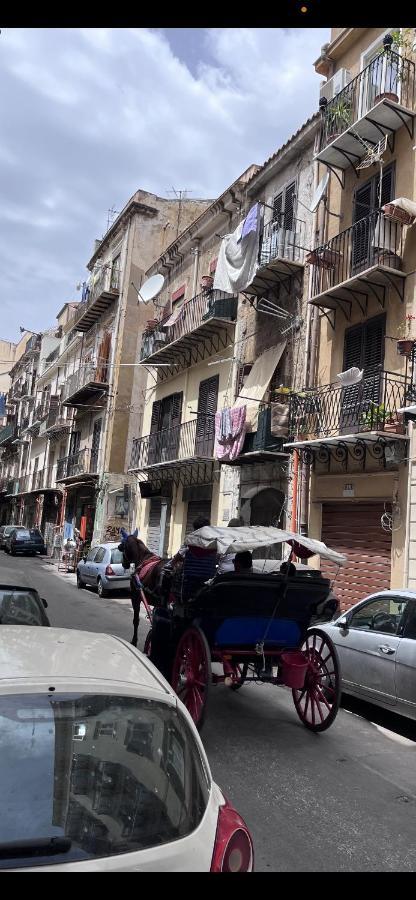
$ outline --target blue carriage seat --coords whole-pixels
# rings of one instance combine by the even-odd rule
[[[182,599],[190,599],[202,587],[205,582],[214,577],[216,573],[217,559],[217,554],[216,550],[190,546],[188,548],[184,558],[182,588]]]

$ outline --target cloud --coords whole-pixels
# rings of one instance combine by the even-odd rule
[[[29,328],[49,327],[63,302],[76,298],[75,285],[82,280],[95,238],[105,232],[109,207],[120,210],[138,187],[163,195],[173,187],[191,190],[191,197],[217,197],[251,162],[261,163],[287,139],[317,107],[319,79],[311,66],[328,34],[325,29],[100,29],[4,29],[1,36],[0,75],[3,90],[0,188],[2,193],[0,263],[2,270],[3,337],[14,340],[21,320]]]

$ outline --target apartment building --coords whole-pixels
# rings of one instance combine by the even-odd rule
[[[290,456],[282,447],[288,427],[273,432],[272,413],[275,400],[288,410],[288,397],[294,383],[303,384],[302,349],[306,324],[304,257],[312,238],[313,154],[320,119],[316,114],[261,167],[252,165],[155,261],[146,274],[163,273],[166,282],[153,310],[139,346],[139,357],[149,371],[142,431],[133,413],[130,428],[135,435],[129,469],[138,479],[137,523],[148,546],[165,555],[176,551],[199,513],[209,517],[213,524],[224,524],[238,514],[249,524],[275,524],[286,521]],[[216,287],[222,242],[240,227],[251,209],[259,219],[258,255],[251,275],[235,293]],[[245,434],[232,460],[216,451],[215,415],[223,410],[245,406]]]
[[[132,406],[141,412],[145,372],[135,377],[137,335],[142,333],[146,316],[143,306],[138,304],[138,290],[144,278],[144,272],[180,227],[188,225],[210,201],[188,200],[167,200],[145,191],[137,191],[117,217],[102,240],[96,242],[93,255],[88,263],[89,277],[82,287],[82,298],[63,329],[65,340],[76,334],[73,350],[65,365],[65,382],[62,389],[61,406],[71,411],[72,425],[64,449],[61,443],[57,465],[57,482],[65,493],[64,520],[67,530],[76,527],[88,542],[116,537],[122,524],[128,528],[131,517],[130,502],[132,477],[126,474],[126,449],[129,417]]]
[[[314,69],[327,79],[321,89],[319,146],[315,156],[315,182],[321,184],[321,197],[314,228],[318,235],[307,258],[309,265],[309,303],[319,318],[319,354],[308,341],[311,391],[291,398],[291,424],[294,438],[287,447],[303,467],[312,467],[310,502],[310,534],[347,553],[349,563],[337,576],[336,589],[344,610],[358,598],[378,589],[416,584],[416,552],[407,572],[409,477],[408,456],[414,455],[409,444],[412,426],[407,427],[399,410],[410,403],[414,395],[413,355],[397,342],[406,335],[415,312],[416,231],[412,226],[415,217],[403,215],[403,207],[415,200],[415,59],[401,35],[397,48],[388,28],[335,28]],[[335,574],[330,566],[322,565],[323,570]]]

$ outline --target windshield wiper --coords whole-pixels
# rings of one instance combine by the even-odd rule
[[[0,844],[0,859],[7,859],[34,856],[43,856],[54,855],[67,852],[71,849],[72,843],[71,839],[63,837],[50,837],[52,838],[30,839]]]

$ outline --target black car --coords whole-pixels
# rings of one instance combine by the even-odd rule
[[[46,600],[40,598],[38,592],[34,589],[22,586],[8,585],[0,584],[0,625],[17,625],[50,626],[50,623],[45,611],[47,604]]]
[[[7,539],[11,534],[13,530],[23,530],[23,526],[18,526],[11,524],[13,525],[2,525],[0,528],[0,549],[5,549]]]
[[[19,553],[34,554],[39,553],[43,555],[47,555],[47,552],[41,532],[37,528],[31,529],[19,528],[13,530],[6,539],[5,546],[5,550],[13,556]]]

